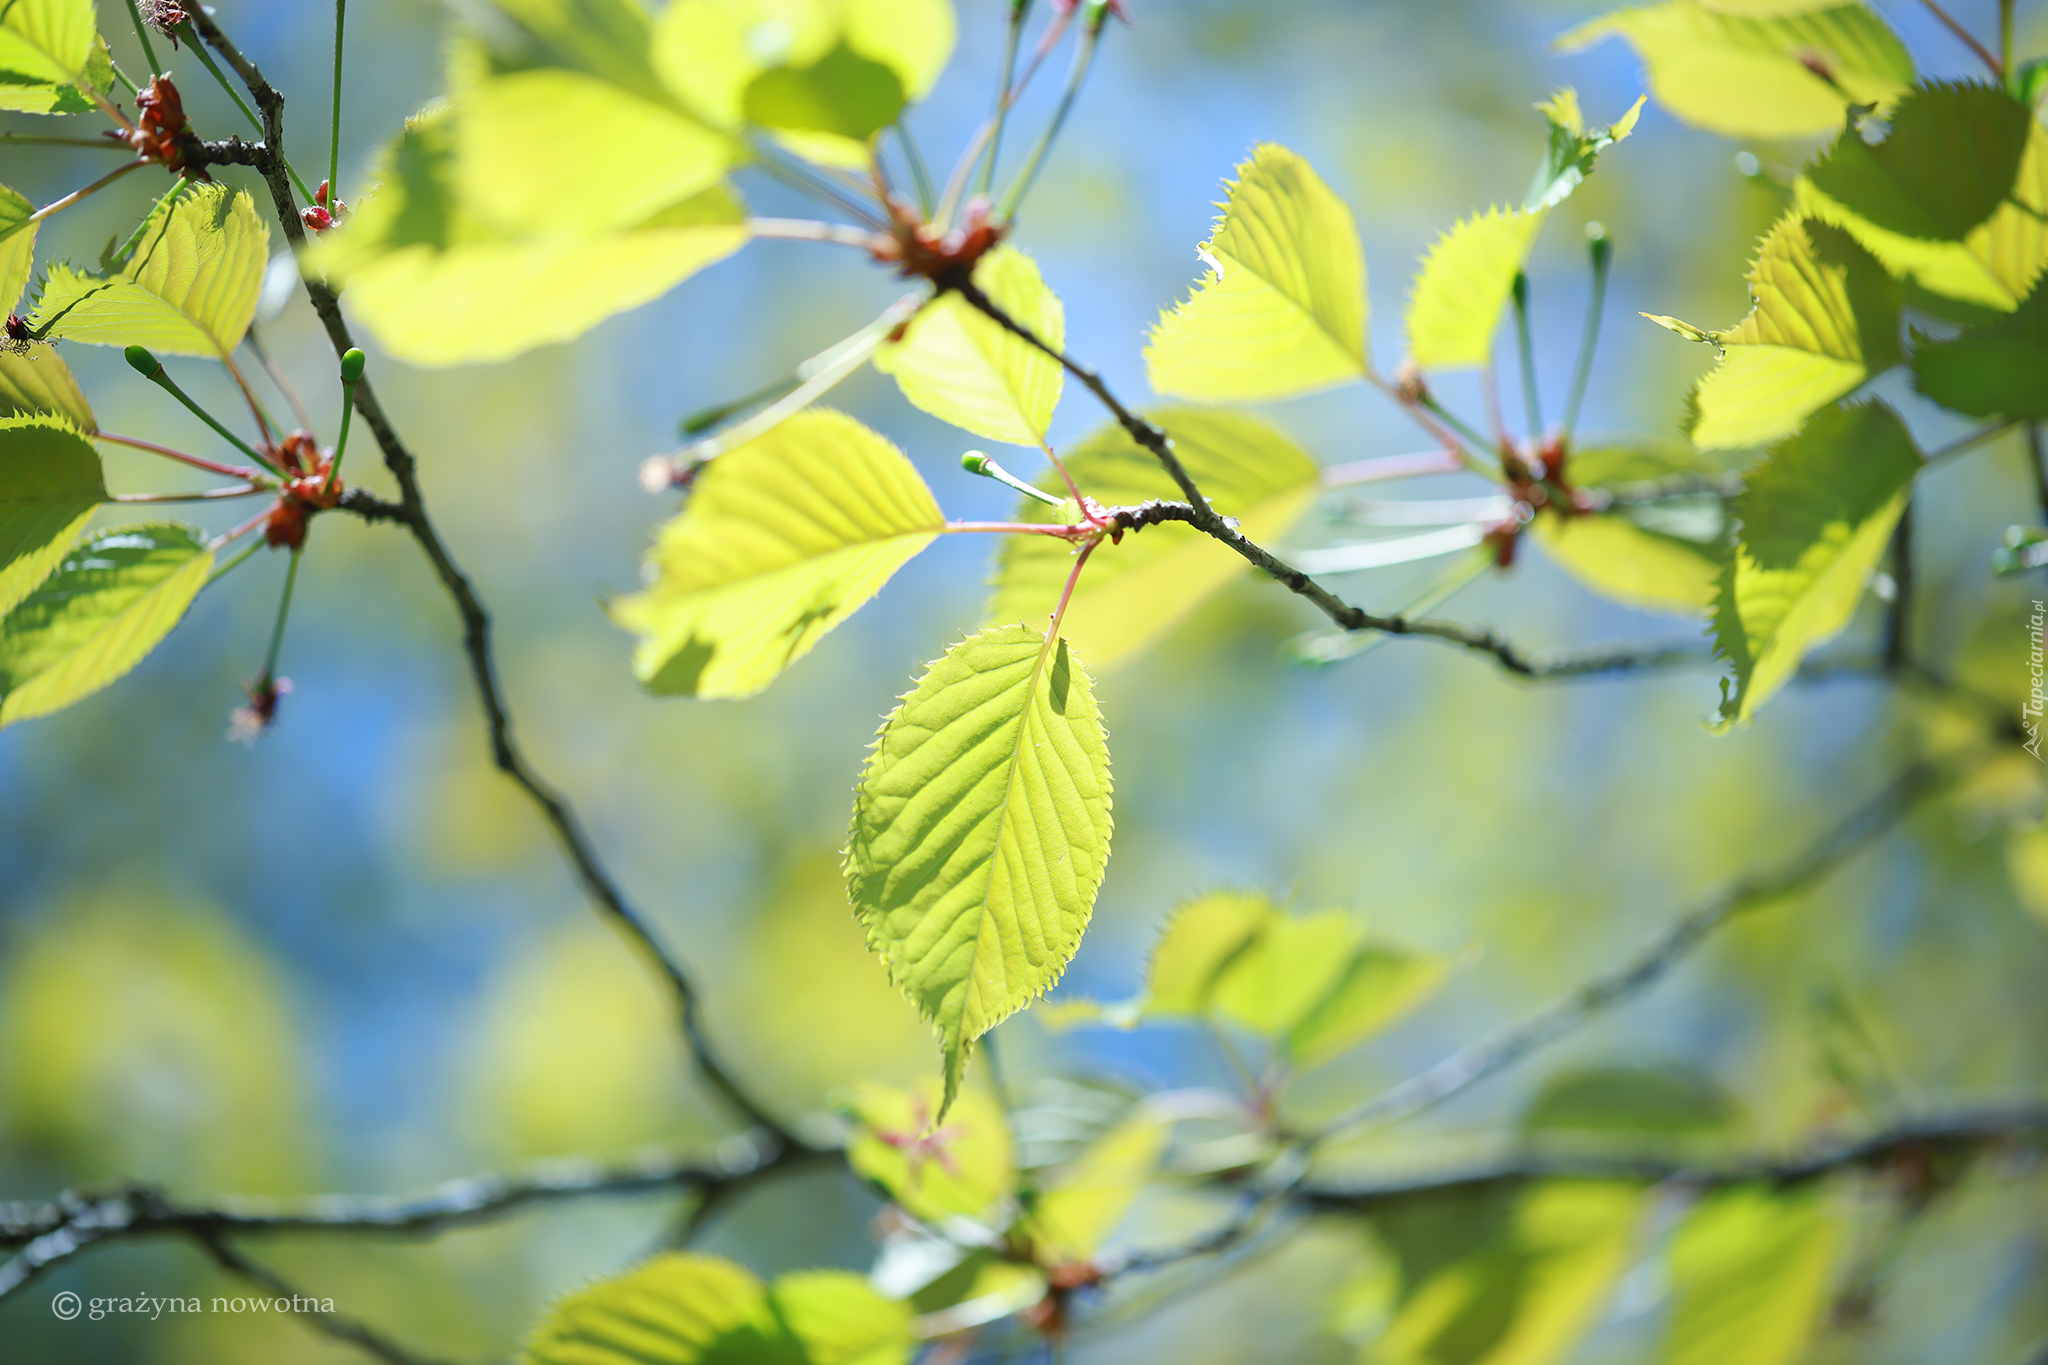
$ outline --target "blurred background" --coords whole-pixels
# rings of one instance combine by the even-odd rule
[[[450,606],[404,535],[335,516],[315,528],[281,669],[296,684],[274,731],[247,749],[222,737],[261,656],[285,561],[265,554],[207,593],[169,644],[117,687],[64,714],[0,733],[0,1199],[136,1177],[182,1194],[392,1191],[554,1155],[715,1142],[726,1120],[690,1083],[662,994],[573,886],[545,828],[490,766]],[[1098,682],[1116,766],[1116,847],[1090,934],[1060,991],[1126,996],[1170,907],[1213,886],[1263,887],[1306,909],[1353,908],[1389,936],[1463,957],[1450,988],[1396,1031],[1300,1082],[1290,1112],[1329,1114],[1557,996],[1744,872],[1798,852],[1924,745],[1944,742],[1942,720],[1857,677],[1787,689],[1748,731],[1711,737],[1712,671],[1529,688],[1445,647],[1404,641],[1320,671],[1290,663],[1285,644],[1316,621],[1284,592],[1241,582],[1155,651]],[[675,499],[642,493],[635,472],[687,412],[752,391],[871,319],[902,286],[844,250],[768,241],[581,340],[499,366],[427,372],[370,360],[447,538],[496,610],[503,671],[525,745],[576,804],[626,889],[698,974],[725,1055],[785,1115],[820,1114],[854,1080],[909,1082],[936,1070],[931,1039],[864,950],[836,869],[853,785],[875,725],[926,662],[979,622],[989,543],[947,537],[762,697],[738,705],[646,697],[600,603],[637,582],[640,558]],[[1606,5],[1565,0],[1132,0],[1019,227],[1067,310],[1068,349],[1141,398],[1145,330],[1192,282],[1224,176],[1262,139],[1302,151],[1354,209],[1367,247],[1375,358],[1391,370],[1416,259],[1457,216],[1522,196],[1545,135],[1531,103],[1570,83],[1599,125],[1646,88],[1625,45],[1559,57],[1550,41]],[[2008,877],[2006,829],[2038,816],[2040,768],[2021,757],[1926,813],[1818,889],[1745,920],[1648,998],[1440,1111],[1331,1154],[1333,1171],[1427,1170],[1492,1153],[1547,1076],[1595,1064],[1693,1069],[1737,1098],[1734,1149],[1776,1149],[1901,1115],[2042,1092],[2048,1075],[2048,928]],[[1783,195],[1737,170],[1736,153],[1794,168],[1806,147],[1737,144],[1680,127],[1655,105],[1552,221],[1531,268],[1540,375],[1559,405],[1586,301],[1583,222],[1601,221],[1617,253],[1585,432],[1672,434],[1708,353],[1638,319],[1640,309],[1726,326],[1747,311],[1741,269]],[[677,1199],[645,1197],[550,1208],[416,1245],[278,1240],[251,1247],[302,1285],[438,1356],[503,1358],[549,1297],[642,1256],[675,1226]],[[2048,1328],[2048,1200],[2039,1184],[1984,1184],[1944,1207],[1904,1250],[1884,1318],[1828,1345],[1824,1359],[2012,1361]],[[284,1317],[56,1323],[49,1294],[236,1293],[187,1245],[97,1251],[0,1308],[0,1355],[14,1362],[328,1362],[355,1358]],[[1073,1361],[1346,1360],[1327,1305],[1366,1254],[1357,1233],[1322,1228],[1159,1312],[1110,1311],[1075,1339]],[[2023,691],[2029,582],[1992,582],[1988,553],[2035,505],[2016,440],[1939,469],[1922,492],[1922,648],[2003,697]],[[436,92],[449,12],[424,0],[357,0],[351,9],[341,196],[356,198],[376,146]],[[876,1200],[842,1175],[818,1175],[749,1196],[713,1225],[706,1245],[757,1269],[869,1265]],[[1444,609],[1533,647],[1700,639],[1698,621],[1640,614],[1594,596],[1529,550]],[[1141,1088],[1232,1082],[1206,1038],[1189,1028],[1049,1033],[1027,1015],[999,1035],[1013,1080],[1083,1077]],[[301,167],[324,157],[332,14],[324,2],[222,3],[217,18],[291,99],[290,150]],[[1003,490],[958,472],[966,438],[863,371],[832,398],[906,448],[955,517],[1004,515]],[[1005,7],[960,0],[959,56],[912,125],[929,158],[948,163],[987,107]],[[1266,410],[1326,464],[1428,448],[1392,405],[1358,387]],[[208,450],[202,428],[103,348],[65,347],[105,427]],[[40,251],[86,263],[162,189],[134,177],[49,224]],[[262,332],[326,423],[340,402],[331,354],[302,298]],[[1644,1360],[1661,1322],[1655,1286],[1633,1286],[1576,1360]],[[4,180],[40,204],[98,173],[88,154],[8,147]],[[1912,4],[1881,0],[1927,74],[1964,74],[1966,53]],[[185,53],[172,65],[203,136],[241,125]],[[1336,583],[1355,602],[1393,608],[1407,580],[1368,573]],[[109,454],[115,488],[173,487],[176,473]],[[1201,1211],[1162,1199],[1124,1233],[1160,1237]],[[1024,104],[1008,146],[1020,156],[1058,90],[1055,78]],[[1070,388],[1053,441],[1079,439],[1102,415]],[[759,212],[814,213],[770,181],[742,178]],[[114,0],[100,18],[127,70],[145,66]],[[1926,444],[1956,434],[1889,382]],[[230,395],[192,363],[178,375],[228,412]],[[364,437],[350,476],[389,492]],[[1991,0],[1959,0],[1963,20],[1990,32]],[[2048,41],[2048,14],[2028,6],[2029,51]],[[1839,648],[1868,649],[1874,607]],[[1297,546],[1334,536],[1311,512]],[[1442,390],[1471,414],[1476,387]]]

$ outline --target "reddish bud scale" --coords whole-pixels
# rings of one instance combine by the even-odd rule
[[[18,315],[10,313],[6,319],[4,344],[0,344],[0,349],[19,355],[25,355],[36,338],[24,319]]]
[[[967,203],[960,226],[948,233],[923,220],[915,206],[895,194],[886,200],[891,222],[888,242],[873,250],[876,261],[895,264],[901,278],[925,278],[943,287],[968,280],[979,259],[1002,240],[1005,226],[989,220],[990,204],[980,196]]]
[[[328,474],[332,464],[331,452],[319,450],[309,432],[296,431],[266,451],[289,477],[264,526],[265,541],[271,546],[298,549],[304,545],[311,513],[335,508],[343,494],[343,485],[338,478],[329,483]]]
[[[181,97],[170,78],[158,74],[137,94],[136,101],[140,113],[135,131],[125,138],[140,160],[161,164],[175,174],[188,174],[197,179],[211,180],[203,169],[187,170],[188,153],[196,148],[196,139],[183,112]]]
[[[308,229],[315,232],[323,232],[333,227],[334,221],[329,209],[315,204],[304,209],[300,215],[303,225]]]

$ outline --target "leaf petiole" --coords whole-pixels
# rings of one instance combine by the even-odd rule
[[[330,204],[339,201],[338,172],[338,155],[341,118],[342,84],[346,0],[336,0],[330,156],[327,184]]]
[[[1062,499],[1023,481],[1010,473],[981,451],[968,451],[961,458],[961,466],[967,472],[993,479],[1034,500],[1048,506],[1059,507],[1063,505]],[[1078,502],[1080,496],[1076,490],[1075,497]],[[1070,477],[1067,482],[1072,486]]]
[[[1010,10],[1001,75],[991,116],[992,130],[988,137],[985,158],[981,163],[977,193],[985,196],[989,193],[997,162],[1008,111],[1013,101],[1012,90],[1022,29],[1029,12],[1031,0],[1010,0]]]
[[[140,161],[131,161],[93,182],[37,210],[26,219],[24,225],[36,223],[78,202],[124,175],[151,163]]]
[[[162,74],[164,69],[159,63],[148,35],[146,26],[140,11],[140,6],[134,3],[124,5],[129,11],[142,52],[149,64],[152,76]]]
[[[1067,85],[1051,120],[1023,167],[1009,188],[995,214],[996,221],[1008,222],[1015,214],[1034,183],[1052,146],[1057,139],[1076,101],[1091,67],[1108,11],[1106,0],[1090,0],[1091,10],[1081,39],[1075,52]]]
[[[1526,272],[1518,270],[1514,277],[1511,293],[1515,312],[1517,340],[1529,442],[1533,446],[1542,440],[1544,429],[1541,414],[1528,312],[1529,283]]]
[[[96,439],[146,451],[209,472],[254,483],[261,480],[257,470],[246,466],[235,466],[219,463],[195,456],[152,442],[107,431],[103,429],[93,433]]]
[[[273,475],[282,477],[281,471],[274,463],[231,432],[208,412],[183,392],[168,375],[161,363],[147,349],[140,346],[129,346],[125,353],[129,364],[147,379],[161,387],[221,436]]]
[[[1612,259],[1612,245],[1602,225],[1595,222],[1587,224],[1588,249],[1592,272],[1591,293],[1574,375],[1563,420],[1562,433],[1568,442],[1574,431],[1585,393],[1589,384],[1593,360],[1601,326],[1606,287]]]

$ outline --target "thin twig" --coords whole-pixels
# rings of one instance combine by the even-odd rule
[[[1810,887],[1871,840],[1895,826],[1923,800],[1945,786],[1956,775],[1917,763],[1823,836],[1812,848],[1772,873],[1751,877],[1679,919],[1619,969],[1591,980],[1532,1017],[1443,1060],[1418,1075],[1329,1119],[1317,1133],[1323,1137],[1404,1119],[1444,1101],[1588,1024],[1606,1011],[1643,993],[1741,913]]]
[[[685,1038],[699,1073],[739,1116],[785,1146],[803,1145],[744,1089],[715,1053],[703,1025],[701,996],[691,979],[641,915],[625,899],[565,799],[537,774],[514,739],[491,642],[491,619],[468,576],[455,561],[429,515],[417,477],[416,461],[379,405],[372,383],[365,380],[354,387],[354,406],[379,443],[388,470],[400,488],[400,519],[423,550],[460,616],[473,682],[484,714],[495,764],[525,791],[554,830],[577,877],[592,900],[661,975],[674,998]],[[265,147],[283,147],[283,97],[232,43],[202,6],[190,10],[190,22],[244,82],[261,111]],[[281,156],[271,154],[261,167],[288,243],[295,253],[304,247],[304,234]],[[321,281],[307,280],[307,292],[338,358],[355,346],[333,292]]]
[[[2004,63],[1977,39],[1936,0],[1922,0],[1934,17],[1978,57],[2001,83],[2005,74]]]
[[[744,225],[749,235],[756,238],[829,242],[874,251],[889,246],[892,240],[884,234],[843,224],[797,219],[771,218],[749,218]]]
[[[322,1297],[305,1294],[273,1272],[250,1261],[218,1234],[203,1234],[195,1239],[223,1270],[261,1286],[272,1294],[291,1301],[289,1309],[311,1328],[324,1335],[349,1344],[390,1365],[436,1365],[436,1359],[408,1351],[356,1318],[317,1309]],[[300,1308],[301,1301],[313,1306]]]

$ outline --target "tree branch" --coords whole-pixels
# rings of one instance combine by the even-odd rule
[[[403,523],[423,550],[462,619],[465,649],[497,766],[524,790],[550,824],[586,893],[662,976],[675,999],[684,1035],[699,1072],[741,1118],[791,1145],[802,1145],[740,1085],[711,1048],[701,1019],[701,997],[688,975],[618,888],[566,800],[539,776],[514,740],[491,643],[489,615],[470,580],[451,555],[430,518],[417,478],[416,462],[380,406],[371,383],[354,384],[354,407],[374,434],[402,497],[396,514],[380,503],[377,513]],[[189,9],[192,26],[247,86],[262,116],[265,154],[258,165],[271,192],[279,222],[295,254],[304,248],[304,232],[281,156],[283,97],[229,40],[203,5]],[[307,292],[338,357],[354,346],[334,293],[323,281],[306,279]]]
[[[1860,848],[1898,823],[1922,801],[1951,783],[1958,775],[1923,763],[1911,766],[1872,799],[1827,832],[1812,848],[1775,871],[1740,882],[1715,899],[1680,918],[1620,969],[1595,978],[1532,1017],[1480,1043],[1449,1056],[1422,1073],[1329,1119],[1315,1134],[1321,1139],[1366,1126],[1377,1126],[1410,1117],[1457,1094],[1579,1029],[1607,1010],[1638,996],[1699,949],[1714,933],[1742,913],[1807,888],[1823,878]]]
[[[194,1239],[205,1249],[222,1269],[265,1288],[269,1293],[293,1300],[293,1311],[314,1331],[354,1346],[389,1365],[438,1365],[437,1360],[405,1350],[357,1318],[295,1306],[303,1298],[318,1303],[320,1296],[305,1295],[273,1272],[248,1260],[217,1233],[198,1234]]]

